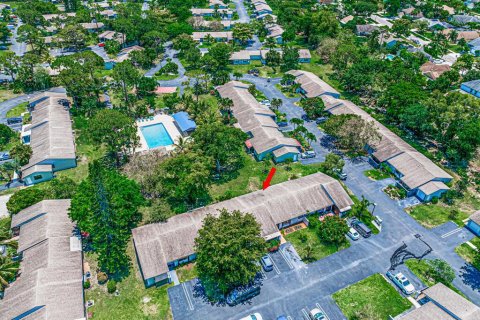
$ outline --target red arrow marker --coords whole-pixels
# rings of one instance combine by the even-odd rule
[[[272,167],[266,179],[264,180],[263,185],[263,190],[267,189],[270,185],[270,183],[276,171],[276,168],[274,167]]]

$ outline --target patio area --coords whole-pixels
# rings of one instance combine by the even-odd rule
[[[174,145],[182,135],[175,124],[172,116],[164,114],[156,114],[156,115],[144,118],[137,119],[137,134],[140,139],[140,146],[135,151],[140,152],[163,147],[168,151],[174,150]],[[163,140],[167,140],[171,139],[171,143],[164,144],[156,147],[151,148],[151,141],[146,141],[153,138],[150,136],[146,136],[145,132],[142,132],[142,128],[143,129],[150,126],[156,126],[157,124],[160,130],[162,125],[163,125],[165,133],[158,129],[158,137],[152,137],[155,138],[166,138]],[[164,137],[160,136],[164,134]]]

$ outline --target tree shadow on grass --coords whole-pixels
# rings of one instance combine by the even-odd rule
[[[480,271],[477,269],[472,265],[468,263],[467,263],[461,268],[460,275],[461,280],[462,279],[463,283],[471,287],[473,290],[480,291]]]

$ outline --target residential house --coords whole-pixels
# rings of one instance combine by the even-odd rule
[[[320,96],[324,102],[326,111],[333,115],[348,114],[352,114],[360,116],[364,120],[374,124],[381,139],[365,147],[370,156],[370,162],[375,166],[382,164],[387,165],[396,177],[398,186],[404,188],[408,196],[415,196],[422,201],[430,201],[434,198],[438,198],[450,188],[446,184],[452,180],[452,176],[439,167],[425,156],[416,150],[358,106],[351,102],[346,100],[338,99],[328,95]]]
[[[420,68],[421,73],[430,79],[435,80],[439,77],[445,72],[451,70],[451,67],[447,64],[436,64],[432,62],[428,61],[429,62],[424,63]]]
[[[286,72],[294,76],[295,76],[295,82],[300,84],[300,88],[296,91],[308,98],[318,97],[319,96],[328,95],[336,98],[340,98],[340,93],[332,87],[325,82],[320,79],[314,74],[310,72],[301,70],[293,70]]]
[[[191,11],[193,16],[212,17],[216,15],[217,15],[223,19],[232,19],[233,15],[233,11],[232,11],[228,9],[221,9],[217,10],[208,8],[209,9],[199,8],[193,8],[189,10]]]
[[[124,44],[125,40],[125,35],[122,33],[114,31],[105,31],[98,36],[100,42],[104,42],[114,40],[121,44],[121,45]]]
[[[237,121],[236,126],[246,133],[250,137],[245,143],[246,148],[250,152],[260,161],[264,159],[269,154],[273,155],[273,160],[278,163],[290,159],[297,161],[301,150],[301,146],[297,140],[284,136],[284,134],[278,130],[278,126],[275,120],[276,116],[274,112],[267,107],[260,104],[248,91],[249,85],[236,81],[231,81],[224,85],[216,88],[222,98],[230,98],[233,102],[232,112]]]
[[[455,14],[455,9],[446,5],[443,5],[442,8],[442,10],[447,11],[449,15],[451,15]]]
[[[374,31],[379,30],[379,27],[372,25],[367,24],[365,25],[356,25],[355,31],[356,35],[361,36],[367,36],[373,33]]]
[[[117,12],[113,10],[104,10],[100,12],[100,15],[105,18],[108,19],[112,20],[117,18]]]
[[[228,7],[223,1],[219,0],[209,0],[209,8],[212,9],[218,8],[219,9],[227,9]]]
[[[235,21],[227,20],[219,20],[221,21],[213,20],[205,20],[204,17],[200,16],[196,16],[191,18],[190,23],[194,29],[195,30],[202,30],[221,31],[218,29],[213,29],[214,24],[219,24],[223,26],[223,30],[226,31],[231,30],[233,26],[235,23]]]
[[[229,31],[224,32],[226,31],[217,32],[211,31],[213,32],[193,32],[192,36],[193,40],[194,40],[200,43],[203,43],[205,39],[208,35],[212,37],[216,42],[229,42],[233,40],[233,32]]]
[[[473,320],[480,319],[480,308],[448,287],[441,283],[438,283],[422,291],[417,300],[421,305],[420,307],[401,315],[397,316],[394,320]]]
[[[128,47],[127,47],[121,50],[115,59],[113,60],[114,64],[120,63],[126,60],[130,59],[130,56],[132,52],[137,51],[143,51],[144,49],[143,47],[136,45]]]
[[[460,89],[478,98],[480,98],[480,80],[473,80],[471,81],[470,81],[462,83]]]
[[[274,38],[277,44],[282,44],[283,42],[283,37],[284,30],[281,26],[277,24],[274,24],[267,27],[267,38]]]
[[[22,178],[26,185],[30,185],[50,180],[54,177],[55,172],[75,167],[77,165],[76,160],[74,138],[69,110],[69,102],[65,93],[45,92],[30,100],[29,105],[32,119],[31,124],[27,125],[22,128],[22,139],[24,143],[30,144],[32,151],[32,155],[28,164],[21,168],[22,174]]]
[[[17,252],[21,259],[20,264],[21,275],[6,288],[3,300],[0,300],[0,319],[34,319],[57,320],[82,320],[86,319],[85,305],[83,289],[83,263],[81,239],[68,215],[70,200],[44,200],[13,215],[11,224],[14,234],[18,235],[18,245]]]
[[[254,10],[257,16],[259,15],[266,14],[272,14],[273,12],[271,8],[266,2],[262,1],[253,2]]]
[[[79,25],[89,32],[91,33],[96,32],[104,28],[104,24],[101,22],[92,22],[90,23],[80,23]]]
[[[469,217],[469,219],[466,225],[468,229],[472,231],[475,235],[480,237],[480,210],[477,211]]]
[[[267,240],[278,239],[281,235],[279,230],[303,221],[308,215],[315,214],[321,215],[332,212],[341,215],[351,209],[353,202],[338,181],[322,173],[317,173],[271,186],[267,189],[254,192],[171,217],[167,222],[146,225],[132,230],[134,245],[141,273],[147,287],[163,284],[170,282],[169,271],[184,263],[195,260],[194,241],[205,217],[210,214],[218,217],[220,209],[235,210],[251,213],[261,225],[261,235]]]
[[[299,49],[299,62],[302,63],[310,63],[311,61],[311,54],[309,50],[307,49]]]
[[[348,16],[347,16],[341,19],[340,22],[342,24],[346,24],[351,21],[354,20],[354,16],[350,15]]]
[[[399,15],[400,17],[405,16],[414,19],[419,19],[424,17],[422,12],[417,8],[411,7],[403,9]]]
[[[260,54],[260,50],[242,50],[241,51],[235,52],[232,53],[229,60],[231,64],[236,65],[241,65],[250,64],[251,59],[251,55],[257,52],[258,51],[258,54]]]
[[[480,23],[480,18],[476,17],[478,16],[462,15],[454,15],[451,17],[452,21],[453,21],[460,25],[465,25],[469,23]]]
[[[450,34],[454,31],[457,32],[457,40],[463,39],[468,42],[473,40],[479,38],[480,35],[479,32],[473,30],[471,31],[458,31],[451,28],[448,28],[443,30],[440,32],[448,38]]]
[[[277,16],[269,13],[264,13],[260,14],[256,16],[257,20],[262,20],[266,18],[267,16],[271,16],[272,17],[272,21],[275,22],[277,21]]]
[[[478,57],[479,55],[480,57],[480,38],[478,38],[473,40],[469,42],[468,41],[468,46],[471,54]]]
[[[41,16],[47,21],[60,20],[65,20],[68,18],[77,16],[75,12],[69,12],[69,13],[51,14],[45,14]]]

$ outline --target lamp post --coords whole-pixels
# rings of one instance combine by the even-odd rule
[[[371,211],[372,217],[374,215],[374,211],[377,205],[377,203],[372,203],[373,207],[372,212]]]

